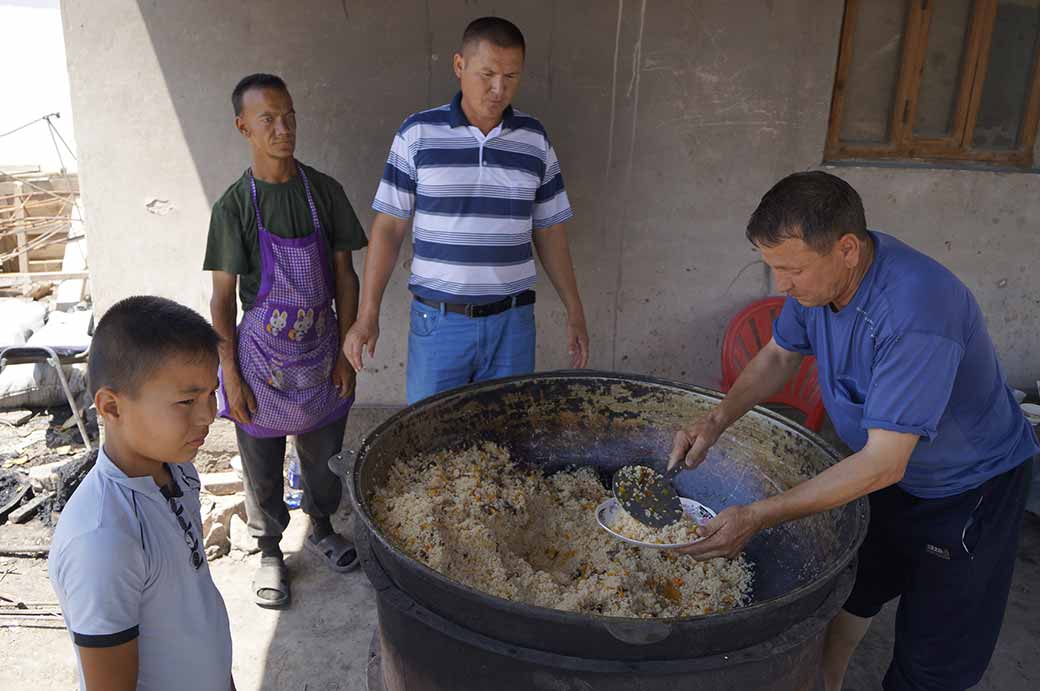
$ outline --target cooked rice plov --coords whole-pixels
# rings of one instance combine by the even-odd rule
[[[545,476],[539,470],[516,466],[505,449],[487,444],[460,452],[440,452],[396,463],[389,470],[386,483],[369,497],[373,515],[384,534],[401,550],[453,580],[496,596],[533,605],[581,613],[623,617],[667,618],[703,615],[749,604],[752,577],[751,570],[743,555],[733,560],[719,558],[704,562],[674,552],[642,548],[619,541],[598,526],[593,512],[609,495],[593,471],[587,468]]]
[[[613,520],[609,525],[610,529],[622,536],[645,543],[664,545],[684,545],[699,539],[698,525],[690,515],[684,513],[680,519],[662,528],[655,528],[641,523],[618,504]]]

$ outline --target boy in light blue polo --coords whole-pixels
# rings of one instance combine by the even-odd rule
[[[92,343],[89,378],[99,416],[104,420],[105,438],[96,463],[62,512],[51,547],[48,570],[78,656],[81,691],[227,691],[234,688],[231,671],[232,648],[226,607],[211,578],[203,546],[198,475],[192,463],[216,414],[218,335],[199,314],[166,299],[143,296],[130,298],[113,306],[99,322]]]

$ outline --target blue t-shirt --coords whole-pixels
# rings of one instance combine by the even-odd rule
[[[977,302],[966,286],[944,266],[887,234],[872,232],[876,255],[851,303],[837,313],[828,306],[807,308],[789,297],[773,329],[775,343],[787,350],[817,356],[820,386],[825,407],[840,437],[856,452],[866,446],[868,429],[884,429],[921,436],[899,487],[920,498],[944,497],[967,491],[1027,460],[1040,451],[1037,439],[1011,393]]]

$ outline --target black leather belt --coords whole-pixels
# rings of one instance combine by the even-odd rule
[[[462,314],[468,317],[486,317],[499,314],[515,307],[530,305],[534,304],[536,300],[536,295],[534,291],[528,290],[492,303],[482,304],[445,303],[416,296],[415,299],[422,304],[438,309],[443,308],[447,312]]]

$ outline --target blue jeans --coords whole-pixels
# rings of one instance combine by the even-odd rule
[[[535,360],[535,326],[533,305],[517,307],[489,317],[472,317],[444,311],[413,300],[411,304],[407,372],[407,402],[411,404],[434,394],[470,383],[533,372]]]

